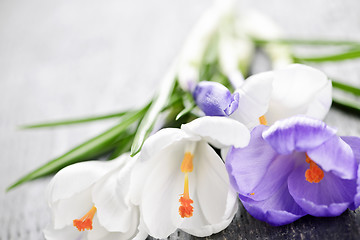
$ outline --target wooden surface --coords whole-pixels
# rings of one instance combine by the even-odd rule
[[[152,96],[162,76],[180,48],[193,23],[210,4],[209,0],[122,0],[92,1],[1,0],[0,5],[0,179],[0,240],[34,240],[43,239],[41,230],[51,221],[44,194],[49,178],[34,181],[5,194],[5,188],[22,175],[112,125],[112,121],[56,129],[32,130],[27,131],[17,130],[17,126],[28,123],[112,112],[142,105]],[[251,6],[267,14],[291,37],[315,38],[360,39],[360,2],[356,0],[308,0],[298,1],[276,0],[249,0],[243,2],[242,11]],[[254,219],[241,207],[229,228],[206,239],[360,239],[360,211],[347,211],[343,215],[333,218],[320,218],[306,217],[290,225],[275,228]],[[360,61],[346,61],[346,62],[316,65],[329,75],[360,86]],[[338,128],[340,134],[360,136],[360,117],[332,109],[326,119],[327,123]],[[195,239],[182,232],[176,232],[169,239]],[[309,53],[308,49],[299,49],[299,53]],[[257,65],[257,69],[267,68],[263,65]]]

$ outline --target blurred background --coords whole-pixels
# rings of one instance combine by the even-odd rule
[[[140,107],[150,99],[158,86],[163,75],[179,51],[193,25],[212,1],[206,0],[193,1],[189,0],[108,0],[104,1],[82,0],[71,1],[67,0],[54,1],[38,0],[0,0],[0,205],[0,239],[43,239],[41,231],[51,220],[44,193],[50,177],[30,182],[5,194],[5,188],[23,175],[85,140],[104,130],[113,124],[112,120],[87,124],[70,126],[53,129],[19,130],[18,126],[31,123],[109,113]],[[312,39],[327,39],[360,40],[360,2],[356,0],[308,0],[298,1],[276,0],[248,0],[239,2],[239,11],[246,11],[251,8],[256,9],[270,17],[283,31],[285,37]],[[327,75],[360,87],[360,60],[352,60],[340,62],[312,65],[323,70]],[[360,136],[360,118],[333,108],[326,119],[327,123],[338,127],[340,134]],[[256,232],[239,230],[239,238],[255,238]],[[295,51],[302,54],[315,53],[301,47]],[[185,234],[175,234],[172,239],[191,238]],[[257,69],[266,69],[268,65],[260,61]],[[360,221],[357,213],[353,220]],[[231,231],[238,231],[234,226]]]

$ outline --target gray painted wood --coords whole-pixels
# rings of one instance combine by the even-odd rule
[[[22,239],[31,240],[43,239],[41,231],[50,221],[50,215],[43,195],[50,178],[37,180],[5,194],[4,189],[19,177],[52,158],[110,126],[113,121],[55,129],[20,131],[15,128],[21,124],[111,112],[140,106],[152,96],[159,81],[180,48],[192,25],[211,2],[204,0],[192,1],[188,0],[176,1],[156,0],[88,1],[2,0],[0,4],[0,150],[0,240]],[[325,38],[360,39],[360,2],[355,0],[285,1],[250,0],[242,2],[247,6],[254,7],[269,15],[283,29],[287,36],[310,38]],[[360,239],[360,213],[349,211],[336,218],[320,218],[306,217],[290,225],[274,228],[252,218],[241,207],[233,222],[227,230],[206,239]],[[340,63],[316,65],[329,75],[360,86],[360,61],[347,61]],[[336,126],[341,134],[360,136],[360,118],[332,108],[326,120],[328,124]],[[171,239],[196,239],[182,232],[172,234]],[[297,49],[299,53],[308,53],[309,49]]]

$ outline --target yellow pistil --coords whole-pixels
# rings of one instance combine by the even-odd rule
[[[190,152],[186,152],[183,159],[181,166],[181,171],[185,173],[184,186],[184,192],[178,201],[182,204],[179,208],[179,213],[182,218],[188,217],[186,218],[192,217],[193,213],[193,206],[191,205],[193,202],[189,195],[189,186],[188,173],[193,171],[193,156]]]
[[[77,231],[92,230],[92,220],[97,210],[95,206],[93,206],[90,210],[90,211],[85,214],[82,218],[73,220],[73,225],[79,230]]]
[[[306,154],[306,162],[310,164],[309,169],[306,170],[305,175],[306,181],[310,182],[311,183],[319,183],[323,178],[324,177],[324,173],[318,165]]]
[[[260,117],[259,116],[259,121],[261,125],[267,125],[267,121],[264,115]]]

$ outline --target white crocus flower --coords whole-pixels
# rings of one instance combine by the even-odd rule
[[[88,239],[94,240],[101,239],[106,240],[119,239],[144,239],[148,236],[144,231],[140,231],[140,218],[139,209],[131,203],[129,197],[130,175],[136,160],[127,155],[121,155],[118,159],[108,162],[92,161],[71,165],[63,169],[57,173],[49,184],[47,193],[48,201],[52,213],[53,223],[44,230],[44,235],[47,240],[73,240]]]
[[[231,117],[243,123],[251,129],[260,123],[265,124],[272,124],[276,121],[282,119],[292,116],[301,114],[321,120],[326,116],[330,108],[332,100],[332,86],[331,82],[324,73],[314,68],[305,65],[297,64],[292,64],[285,68],[277,70],[262,73],[251,76],[245,82],[236,92],[239,93],[239,98],[238,109],[229,117]]]
[[[211,43],[217,35],[223,21],[230,16],[234,14],[234,10],[235,0],[215,0],[213,5],[206,11],[204,13],[194,27],[188,37],[180,54],[179,59],[177,73],[180,86],[186,91],[192,91],[199,79],[199,71],[205,55]]]
[[[249,68],[249,64],[253,55],[254,51],[254,45],[246,35],[239,33],[237,34],[241,36],[232,36],[225,32],[219,36],[218,52],[219,58],[219,63],[221,70],[230,81],[234,88],[239,88],[244,81],[244,77],[247,73],[247,69]]]
[[[132,174],[132,199],[135,204],[139,205],[144,226],[148,233],[155,238],[166,238],[178,228],[186,232],[199,237],[207,236],[222,230],[229,225],[237,211],[237,195],[229,184],[229,179],[223,161],[209,144],[219,148],[228,146],[243,147],[247,145],[250,137],[248,129],[242,124],[229,118],[219,117],[202,117],[182,126],[180,130],[171,128],[163,129],[148,138],[144,144],[137,163]]]
[[[238,22],[238,28],[242,29],[251,38],[272,41],[281,39],[283,36],[281,29],[278,26],[273,20],[262,13],[255,10],[247,9],[247,12],[244,11],[242,17]],[[264,45],[264,49],[270,58],[273,69],[279,69],[284,67],[294,62],[293,61],[290,47],[288,45],[274,42],[271,42]]]

